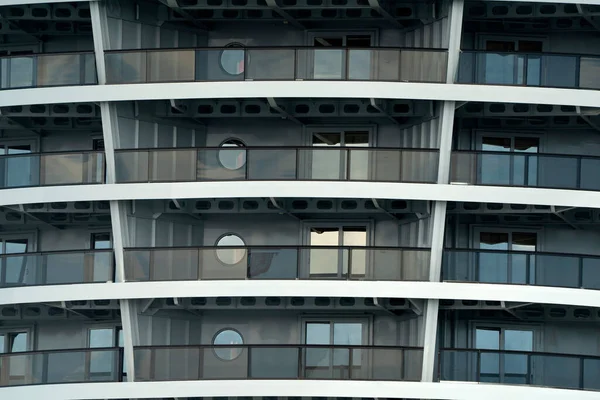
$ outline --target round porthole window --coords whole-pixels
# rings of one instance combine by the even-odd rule
[[[245,68],[244,61],[245,63],[245,51],[242,45],[238,43],[233,43],[226,46],[227,48],[221,51],[220,58],[219,62],[221,67],[226,73],[230,75],[235,76],[239,75],[243,73]]]
[[[245,243],[240,237],[234,234],[227,234],[218,239],[216,246],[217,246],[216,255],[219,261],[227,265],[233,265],[237,264],[243,260],[246,254]]]
[[[220,164],[225,168],[231,170],[236,170],[242,168],[246,163],[246,152],[244,143],[239,140],[235,139],[228,139],[219,146],[224,149],[219,150],[218,157]]]
[[[220,359],[224,361],[231,361],[239,357],[243,349],[240,347],[227,347],[230,346],[236,346],[243,345],[243,339],[240,333],[235,330],[227,328],[222,330],[216,334],[213,340],[214,350],[215,355]],[[222,348],[218,347],[222,346]]]

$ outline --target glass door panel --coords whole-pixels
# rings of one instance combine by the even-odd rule
[[[524,354],[505,354],[504,359],[504,382],[516,384],[525,384],[529,382],[529,367],[528,356]],[[529,352],[533,351],[533,331],[521,330],[510,330],[508,329],[504,331],[504,350],[523,351]]]
[[[490,353],[483,352],[480,357],[479,370],[479,380],[482,382],[500,383],[500,360],[499,353],[490,352]],[[500,329],[477,328],[475,334],[476,335],[475,340],[476,348],[486,350],[500,350]]]
[[[346,47],[348,47],[348,79],[353,80],[368,80],[372,79],[372,52],[369,48],[371,47],[371,35],[352,35],[346,37]]]
[[[89,372],[90,380],[105,380],[113,375],[112,374],[114,363],[114,353],[107,351],[93,351],[89,353]],[[90,329],[89,334],[89,348],[107,348],[114,347],[115,337],[114,328],[99,328],[97,329]]]
[[[515,155],[514,158],[512,175],[512,184],[517,185],[537,186],[537,156],[525,156]],[[513,150],[516,153],[539,153],[539,138],[535,137],[516,137],[512,140],[514,141]]]
[[[496,253],[487,251],[479,253],[478,268],[478,281],[488,283],[506,283],[508,275],[508,257],[505,251],[509,249],[509,234],[504,232],[479,232],[479,248],[482,250],[499,250],[503,252]]]
[[[322,80],[339,80],[344,78],[345,66],[345,51],[339,48],[344,45],[344,37],[315,37],[313,44],[314,48],[313,79]],[[338,47],[337,49],[327,47]]]
[[[339,262],[339,250],[335,247],[339,245],[339,227],[326,227],[324,228],[312,228],[310,234],[310,245],[311,247],[309,257],[309,273],[311,277],[328,278],[335,278],[338,276]],[[311,246],[334,246],[333,248],[316,249]]]
[[[345,163],[346,153],[342,150],[332,150],[331,148],[338,148],[342,146],[342,133],[338,132],[315,132],[312,136],[312,146],[315,148],[312,150],[311,179],[322,180],[338,180],[343,179],[345,170]],[[328,148],[322,151],[321,148]]]
[[[112,269],[113,255],[109,252],[95,252],[93,255],[93,262],[91,278],[93,282],[104,282],[112,280]],[[102,233],[93,233],[91,237],[91,245],[92,249],[102,250],[107,249],[112,249],[111,233],[107,232]]]
[[[367,180],[370,178],[369,169],[369,163],[370,155],[368,150],[353,150],[353,148],[369,148],[369,132],[365,131],[344,131],[343,144],[344,146],[350,148],[348,155],[348,159],[349,167],[347,168],[348,172],[348,178],[352,180]]]
[[[511,254],[510,267],[509,283],[522,284],[530,284],[535,282],[535,256],[524,254]],[[537,234],[533,232],[512,232],[511,243],[511,250],[520,251],[535,252],[537,247]]]
[[[27,274],[34,271],[27,271],[27,256],[14,256],[17,254],[22,254],[27,252],[28,246],[28,239],[24,238],[17,238],[13,239],[0,239],[0,254],[11,255],[0,259],[0,283],[6,285],[15,285],[26,281]]]
[[[305,351],[305,378],[330,378],[332,372],[330,367],[331,363],[331,349],[327,347],[308,347]],[[305,340],[307,345],[331,345],[331,328],[329,322],[310,322],[306,324],[306,336]]]
[[[364,278],[366,274],[367,264],[367,251],[363,249],[353,249],[351,250],[343,251],[342,276],[347,277],[349,273],[352,279]],[[342,246],[363,247],[367,246],[367,234],[365,226],[360,226],[352,227],[343,227],[342,236]]]
[[[334,349],[333,362],[335,378],[340,379],[347,379],[353,376],[360,376],[360,370],[362,366],[362,354],[361,349]],[[333,344],[340,346],[359,346],[363,344],[362,337],[363,324],[359,323],[333,323]]]
[[[511,169],[510,156],[503,154],[487,154],[484,152],[510,152],[511,148],[511,139],[499,137],[482,137],[482,141],[481,148],[483,152],[481,155],[480,174],[480,180],[481,184],[510,185],[510,173]]]

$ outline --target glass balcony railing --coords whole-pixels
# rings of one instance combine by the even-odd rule
[[[131,281],[207,280],[230,279],[290,279],[374,280],[397,281],[425,281],[429,279],[429,264],[430,250],[418,248],[351,247],[315,246],[311,247],[291,246],[265,246],[237,247],[223,246],[218,247],[184,248],[135,248],[125,249],[125,268],[126,280]]]
[[[522,186],[565,189],[600,190],[600,181],[597,177],[597,172],[600,168],[600,157],[514,152],[468,151],[452,151],[450,181],[454,183],[463,183],[479,185]]]
[[[437,175],[438,149],[333,148],[317,148],[313,147],[299,148],[269,147],[261,148],[231,148],[156,149],[117,150],[115,155],[117,183],[138,182],[165,182],[231,180],[337,180],[435,183]]]
[[[97,77],[95,63],[95,56],[93,52],[79,52],[77,53],[45,54],[38,54],[0,57],[0,89],[27,88],[53,86],[88,85],[97,83]]]
[[[86,283],[113,281],[114,267],[113,250],[81,250],[79,251],[68,251],[10,254],[0,255],[0,287],[6,287]]]
[[[136,381],[199,380],[232,379],[296,379],[361,380],[401,381],[420,381],[421,376],[423,349],[419,348],[408,348],[373,346],[284,345],[216,345],[214,346],[172,346],[138,347],[134,349]]]
[[[122,348],[87,348],[86,349],[37,351],[0,354],[0,386],[10,386],[44,384],[102,382],[116,382],[122,380]]]
[[[569,389],[600,390],[600,382],[597,378],[600,374],[600,357],[550,353],[497,350],[462,349],[441,349],[440,354],[440,381],[457,381],[480,382],[516,385],[520,384]]]
[[[33,153],[9,155],[0,155],[0,188],[13,188],[35,186],[85,184],[98,184],[104,182],[105,170],[105,160],[103,152],[90,151],[86,152],[41,153]]]
[[[600,289],[600,256],[591,256],[553,253],[485,250],[449,249],[444,251],[443,260],[443,280],[450,281],[530,285],[543,286],[592,289]]]
[[[530,54],[522,53],[506,53],[475,51],[463,51],[460,56],[458,83],[500,85],[517,85],[568,88],[600,89],[600,56],[534,53]]]
[[[392,48],[330,48],[294,47],[276,48],[230,48],[125,50],[106,52],[107,82],[112,84],[164,82],[223,81],[266,80],[343,80],[376,81],[445,82],[447,65],[447,50],[411,48],[402,49]]]

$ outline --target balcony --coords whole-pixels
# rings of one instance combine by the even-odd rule
[[[11,287],[41,285],[72,284],[113,281],[114,271],[114,259],[112,250],[81,250],[79,251],[43,252],[35,253],[7,254],[0,256],[0,288]]]
[[[440,354],[440,381],[463,381],[518,385],[519,384],[569,389],[600,390],[600,383],[597,378],[600,373],[600,357],[550,353],[497,350],[463,349],[441,349]]]
[[[0,386],[11,386],[44,384],[102,382],[116,382],[122,380],[122,362],[123,358],[122,349],[118,348],[97,348],[88,349],[36,351],[0,354]]]
[[[510,251],[454,249],[444,250],[443,261],[443,280],[448,281],[512,284],[589,289],[600,289],[600,256],[591,256],[554,253]]]
[[[516,152],[469,151],[453,151],[451,161],[451,173],[450,182],[455,183],[462,183],[480,185],[521,186],[564,189],[600,190],[600,182],[597,178],[597,172],[600,168],[600,157]]]
[[[299,148],[274,147],[226,148],[216,148],[140,149],[117,150],[115,156],[118,183],[139,182],[169,182],[235,180],[336,180],[435,183],[437,174],[438,149],[334,148],[317,148],[313,147]]]
[[[105,161],[103,152],[89,151],[85,152],[35,153],[0,155],[0,189],[37,186],[91,184],[99,184],[104,182]]]
[[[5,57],[0,57],[0,89],[31,88],[37,87],[58,86],[89,85],[98,83],[95,64],[95,56],[93,52],[78,52],[76,53],[44,54],[24,55]]]
[[[355,380],[410,381],[420,381],[421,375],[423,349],[375,346],[282,345],[218,345],[216,346],[170,346],[138,347],[134,349],[136,381],[201,380],[236,379],[306,379]]]
[[[231,48],[221,48],[128,50],[107,52],[105,56],[107,71],[107,82],[112,84],[166,82],[271,80],[341,80],[374,81],[445,82],[447,65],[447,50],[442,50],[411,48],[314,48],[310,47],[260,48]]]
[[[507,53],[476,51],[462,51],[460,58],[458,83],[498,85],[512,85],[591,89],[600,89],[600,57],[596,56],[540,53]]]
[[[184,248],[165,248],[125,249],[125,274],[128,281],[212,280],[227,279],[279,279],[284,280],[309,279],[357,280],[410,281],[425,281],[429,279],[429,249],[409,248],[305,246],[256,246],[242,247],[223,246],[219,247]]]

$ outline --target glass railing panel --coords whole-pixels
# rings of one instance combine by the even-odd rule
[[[55,86],[72,85],[93,84],[97,82],[96,77],[94,54],[62,54],[58,55],[37,55],[37,79],[36,86]]]
[[[119,349],[112,348],[108,349],[91,349],[44,351],[0,355],[0,367],[2,372],[0,376],[0,386],[7,386],[41,384],[99,382],[114,382],[120,380],[121,373],[119,369],[121,361],[121,354]]]
[[[77,184],[95,184],[104,182],[104,153],[87,153],[42,154],[40,164],[40,185],[46,185]]]
[[[224,148],[220,149],[197,149],[197,161],[196,180],[242,180],[246,179],[246,150],[242,148]]]
[[[420,381],[423,349],[413,348],[381,347],[361,347],[293,345],[257,345],[255,346],[218,346],[140,347],[134,349],[136,364],[136,381],[239,379],[339,379]]]
[[[477,51],[467,51],[461,53],[457,83],[497,84],[502,85],[520,85],[554,87],[575,88],[600,88],[599,72],[600,62],[598,57],[554,54],[496,53]]]
[[[339,247],[317,246],[310,247],[294,246],[278,246],[234,247],[217,247],[125,249],[125,263],[126,281],[146,281],[233,279],[316,279],[389,280],[421,281],[428,280],[430,251],[426,249],[410,248]]]
[[[245,72],[246,68],[245,61],[245,49],[232,47],[223,49],[199,49],[195,50],[195,61],[196,65],[195,80],[200,81],[243,81],[245,78]]]
[[[43,255],[42,284],[61,284],[76,283],[105,282],[113,280],[113,261],[114,259],[112,251],[90,251],[88,252],[49,253]]]
[[[380,81],[400,81],[401,55],[402,51],[399,49],[378,49],[376,50],[372,50],[372,79]],[[353,60],[353,50],[351,50],[350,56],[352,62],[358,62]]]
[[[142,83],[148,81],[147,70],[147,53],[142,51],[136,50],[138,51],[127,51],[108,53],[105,54],[105,59],[108,85],[109,84]]]
[[[579,86],[582,88],[600,89],[600,57],[581,57],[580,62]]]
[[[251,354],[248,378],[255,379],[296,379],[300,378],[299,360],[301,356],[301,348],[291,346],[289,347],[257,347],[251,348]]]
[[[205,248],[199,249],[200,279],[210,280],[211,279],[246,279],[248,264],[248,248],[243,247],[224,246],[216,248]]]
[[[112,250],[96,250],[91,251],[56,252],[52,253],[13,254],[0,256],[0,287],[39,285],[66,284],[98,282],[105,282],[113,280],[113,255]]]
[[[541,154],[537,153],[528,154],[511,152],[485,152],[453,151],[451,158],[450,182],[458,183],[509,186],[525,186],[568,189],[600,190],[600,184],[594,172],[600,167],[600,158],[582,156]]]
[[[292,48],[282,49],[275,48],[269,49],[260,49],[246,48],[246,55],[247,65],[245,71],[245,78],[251,80],[295,80],[296,50]]]
[[[590,378],[600,368],[599,358],[576,355],[569,355],[545,353],[466,349],[441,349],[440,354],[440,381],[460,381],[483,382],[506,384],[521,384],[570,389],[586,389],[597,390],[598,384]]]
[[[419,82],[434,82],[441,83],[446,81],[447,59],[447,53],[442,51],[405,50],[401,50],[400,81]]]
[[[0,287],[23,286],[39,284],[40,279],[40,262],[39,255],[35,254],[9,254],[7,255],[0,256]]]
[[[267,180],[292,180],[297,179],[297,168],[298,162],[296,149],[253,149],[246,152],[247,156],[246,162],[247,162],[248,179]],[[238,154],[235,150],[231,155],[232,159]]]
[[[299,255],[299,248],[270,248],[250,248],[248,252],[248,278],[253,279],[295,279],[298,277]]]
[[[24,154],[22,155],[14,155],[0,156],[0,188],[12,188],[33,186],[37,186],[41,183],[39,182],[40,160],[40,156],[37,154],[30,155]]]
[[[581,287],[588,289],[600,289],[600,257],[581,257]]]
[[[600,287],[600,258],[574,255],[566,255],[547,253],[468,250],[445,250],[443,257],[443,279],[449,281],[456,281],[509,284],[522,284],[542,286],[578,288],[583,286],[589,288]]]
[[[573,88],[578,86],[577,78],[578,72],[578,56],[547,55],[542,56],[542,72],[543,76],[542,81],[542,86]]]
[[[600,171],[600,158],[590,158],[584,157],[581,158],[580,183],[580,188],[587,190],[600,190],[600,179],[598,179],[597,171]]]
[[[24,56],[0,58],[0,88],[4,89],[13,88],[22,88],[50,86],[97,84],[94,53],[71,53],[69,54],[40,54]]]
[[[115,152],[116,177],[116,181],[120,183],[137,182],[150,182],[149,159],[152,154],[148,151],[124,151],[120,150]]]
[[[195,50],[162,50],[160,51],[148,51],[146,59],[147,75],[147,82],[189,82],[194,81],[195,75]]]
[[[196,175],[197,149],[174,149],[172,150],[167,150],[153,151],[149,153],[149,168],[150,173],[149,180],[156,182],[167,182],[190,181],[196,181]]]

